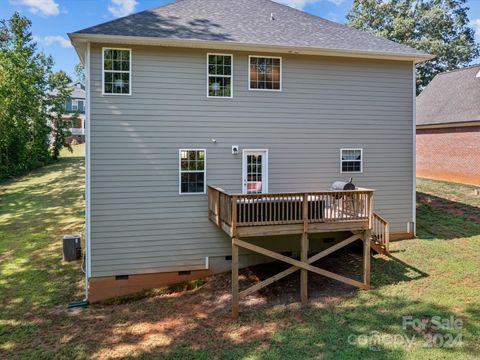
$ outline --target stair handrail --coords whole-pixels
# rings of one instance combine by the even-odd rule
[[[389,252],[389,237],[390,233],[389,226],[389,222],[377,213],[375,211],[373,214],[373,224],[372,233],[374,241],[378,242],[381,247],[387,252]]]

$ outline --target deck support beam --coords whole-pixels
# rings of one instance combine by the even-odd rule
[[[300,280],[300,296],[302,304],[306,304],[308,300],[308,270],[304,269],[301,269]],[[300,257],[302,263],[308,264],[308,259],[309,241],[308,234],[304,231],[301,238],[301,253]]]
[[[245,297],[287,276],[291,274],[300,269],[295,266],[293,266],[271,277],[266,279],[261,282],[254,285],[247,289],[240,292],[240,299]],[[311,264],[343,247],[344,247],[352,243],[358,239],[362,239],[361,235],[355,234],[335,245],[330,247],[311,257],[307,261],[308,264]]]
[[[236,244],[235,238],[232,238],[232,317],[237,318],[239,314],[239,298],[240,300],[239,293],[239,248]]]
[[[239,311],[239,300],[244,297],[269,285],[293,273],[298,270],[301,270],[300,287],[301,302],[305,304],[308,300],[308,271],[363,289],[370,289],[370,231],[368,230],[361,233],[354,234],[348,238],[313,256],[308,259],[308,253],[309,241],[307,232],[303,234],[301,240],[301,261],[286,256],[250,243],[243,241],[236,237],[232,237],[232,315],[234,318],[238,317]],[[239,293],[238,272],[238,252],[240,247],[287,263],[293,265],[291,267],[240,292]],[[359,239],[363,240],[363,282],[357,281],[311,265],[311,264],[341,248],[346,246]]]
[[[371,232],[370,230],[366,230],[363,234],[363,281],[365,289],[370,289],[371,279],[370,281],[371,276],[370,271],[371,273]]]

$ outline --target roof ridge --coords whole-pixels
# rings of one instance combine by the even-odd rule
[[[480,64],[472,64],[474,65],[469,65],[465,67],[449,70],[447,70],[443,72],[438,74],[438,75],[442,75],[449,74],[453,72],[458,72],[471,69],[473,68],[480,67]]]

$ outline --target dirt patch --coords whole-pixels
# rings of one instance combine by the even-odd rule
[[[298,302],[300,290],[299,271],[298,271],[262,289],[258,292],[247,297],[245,301],[259,304],[261,299],[265,300],[265,305],[270,306],[277,304],[286,304]],[[352,296],[355,291],[353,287],[319,275],[309,272],[308,285],[308,292],[311,302],[316,302],[327,303],[337,299]],[[348,250],[340,250],[335,255],[320,260],[312,265],[317,266],[329,271],[361,281],[360,277],[362,260],[360,253]],[[264,280],[290,267],[290,265],[278,261],[272,263],[254,266],[241,271],[240,282],[240,288],[244,289],[256,283]]]
[[[241,301],[241,317],[235,321],[230,318],[231,304],[231,273],[220,274],[207,278],[205,284],[200,288],[179,293],[165,293],[125,304],[107,305],[93,305],[87,308],[66,311],[57,306],[43,314],[48,320],[48,333],[56,336],[49,337],[41,336],[31,343],[32,349],[40,347],[53,354],[66,346],[86,348],[94,359],[114,359],[145,354],[166,354],[172,348],[186,348],[206,351],[213,356],[221,353],[224,348],[244,345],[254,342],[264,347],[271,335],[294,324],[309,322],[299,310],[299,271],[249,296]],[[327,306],[334,301],[352,296],[357,289],[309,272],[309,303],[314,306]],[[362,258],[359,252],[343,250],[322,260],[317,266],[356,279],[360,278]],[[289,266],[278,262],[274,262],[240,270],[241,290],[273,275]],[[283,310],[275,315],[278,309],[287,310],[287,316]]]
[[[417,192],[417,201],[422,204],[438,209],[440,209],[449,213],[456,216],[460,216],[469,221],[480,223],[480,209],[477,209],[471,206],[466,206],[463,204],[450,201],[449,200],[440,198],[423,193]]]

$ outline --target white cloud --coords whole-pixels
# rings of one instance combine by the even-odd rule
[[[323,0],[273,0],[275,1],[294,8],[302,10],[304,9],[306,5],[317,3],[321,2]],[[325,0],[327,1],[334,4],[338,6],[338,5],[342,4],[345,0]]]
[[[71,48],[73,47],[70,41],[70,40],[67,39],[60,35],[49,35],[51,36],[46,36],[42,37],[34,36],[34,40],[39,43],[45,46],[50,46],[54,44],[58,44],[60,47],[65,48]]]
[[[136,0],[111,0],[110,4],[108,6],[108,11],[115,17],[121,17],[126,16],[134,12],[136,7],[138,3]]]
[[[58,15],[60,12],[58,3],[55,2],[55,0],[11,0],[11,4],[16,4],[28,6],[29,11],[34,14],[38,14],[46,16]]]
[[[326,19],[336,22],[337,20],[337,14],[332,12],[329,12],[325,17]]]
[[[475,38],[477,42],[480,42],[480,18],[472,20],[471,24],[475,31]]]
[[[346,0],[327,0],[330,2],[338,6],[339,5],[340,5]]]

